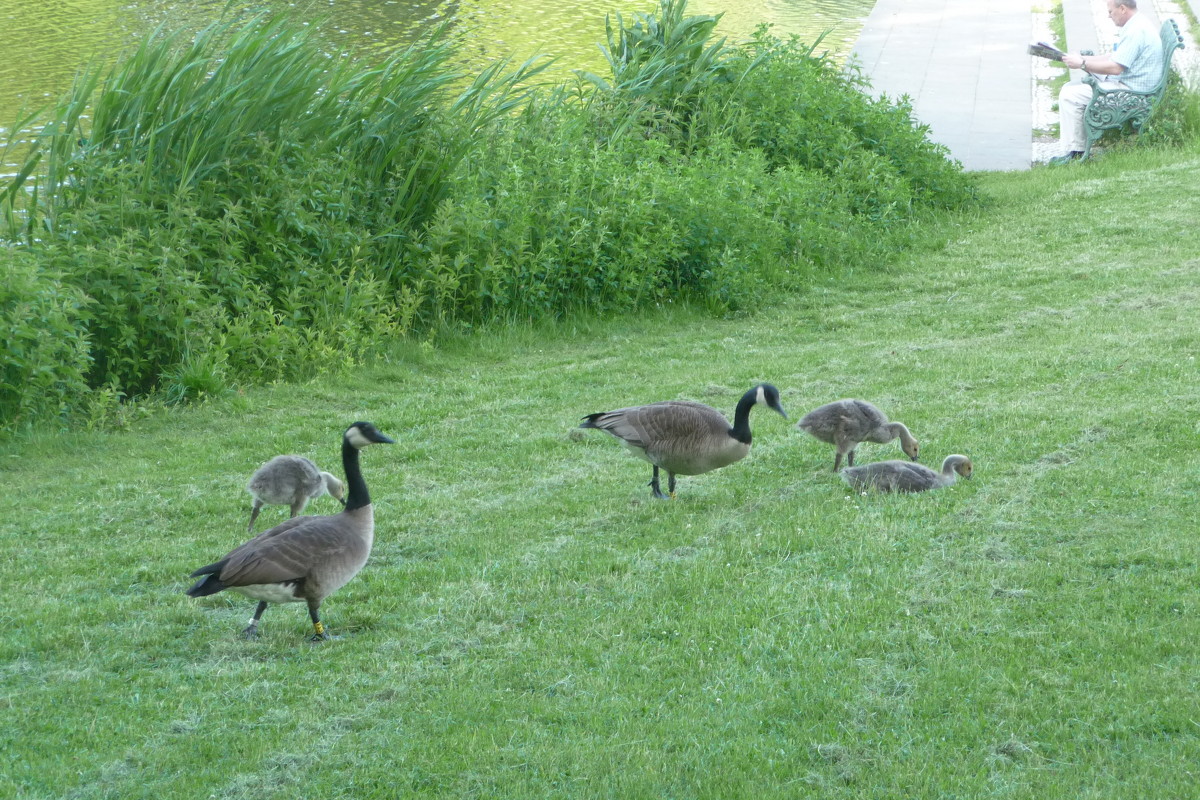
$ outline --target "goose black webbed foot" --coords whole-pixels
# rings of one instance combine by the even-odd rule
[[[313,622],[314,633],[310,640],[312,642],[316,643],[325,641],[333,638],[327,632],[322,622],[314,618]],[[314,610],[313,615],[315,618],[316,613]]]

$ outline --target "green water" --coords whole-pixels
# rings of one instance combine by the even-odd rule
[[[601,72],[605,66],[597,45],[604,40],[605,13],[650,12],[657,3],[622,0],[463,0],[322,0],[306,4],[265,3],[279,6],[292,5],[312,20],[321,19],[332,49],[370,60],[372,52],[384,52],[406,44],[420,27],[451,17],[468,32],[469,47],[462,55],[470,67],[503,56],[527,57],[541,54],[557,57],[556,70],[584,69]],[[139,38],[159,26],[196,29],[219,17],[226,3],[207,0],[74,0],[68,3],[32,3],[27,0],[0,0],[0,132],[13,125],[21,109],[45,105],[67,88],[79,68],[93,59],[109,62]],[[871,0],[693,0],[688,5],[689,14],[723,14],[720,31],[732,39],[746,38],[760,23],[770,23],[777,35],[795,34],[809,43],[827,29],[833,29],[823,46],[836,54],[847,54],[873,4]],[[262,2],[238,4],[244,7],[262,7]]]

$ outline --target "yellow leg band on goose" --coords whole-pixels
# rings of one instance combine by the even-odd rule
[[[320,635],[324,635],[324,628],[323,623],[317,621],[314,625],[315,634]]]

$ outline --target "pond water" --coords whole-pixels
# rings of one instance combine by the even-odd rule
[[[468,31],[469,49],[462,57],[482,65],[497,57],[512,56],[520,60],[542,54],[557,58],[555,70],[586,69],[603,74],[604,62],[597,45],[605,40],[605,14],[620,13],[625,16],[657,9],[655,0],[395,0],[306,0],[302,2],[234,2],[233,8],[290,7],[309,18],[327,20],[322,27],[338,47],[368,60],[375,51],[388,51],[406,44],[421,27],[451,16]],[[92,60],[111,61],[126,47],[157,27],[197,29],[220,17],[227,0],[85,0],[33,3],[23,0],[0,0],[0,131],[13,124],[22,108],[41,107],[67,89],[78,68]],[[688,14],[724,14],[718,31],[733,39],[744,39],[761,23],[769,23],[777,36],[795,34],[807,43],[832,28],[822,47],[840,56],[848,53],[874,3],[870,0],[689,0]]]

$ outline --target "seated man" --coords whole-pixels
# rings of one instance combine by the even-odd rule
[[[1160,36],[1146,16],[1137,12],[1137,0],[1107,0],[1108,15],[1121,30],[1113,52],[1107,56],[1086,56],[1066,54],[1062,62],[1069,68],[1080,69],[1097,76],[1109,86],[1144,91],[1153,89],[1161,75],[1163,54]],[[1052,165],[1065,164],[1082,157],[1086,145],[1083,121],[1084,110],[1094,94],[1090,85],[1073,80],[1063,87],[1059,96],[1060,138],[1064,146],[1064,154],[1049,160]]]

